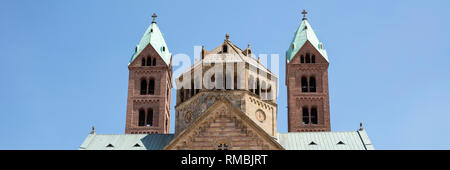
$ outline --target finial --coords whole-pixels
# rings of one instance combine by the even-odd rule
[[[230,35],[227,33],[226,36],[226,40],[229,40]]]
[[[306,20],[306,16],[307,12],[305,9],[302,11],[303,17],[302,21],[303,20]]]
[[[360,123],[360,127],[359,131],[362,131],[363,130],[363,126],[361,121]]]
[[[250,49],[250,44],[248,44],[248,48]]]
[[[152,23],[156,23],[155,19],[156,19],[157,16],[156,13],[153,13],[152,17],[153,19]]]
[[[95,128],[96,127],[92,126],[92,130],[91,130],[90,134],[95,134]]]

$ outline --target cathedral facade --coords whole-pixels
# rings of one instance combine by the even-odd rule
[[[286,65],[285,69],[288,107],[288,132],[277,132],[277,97],[278,77],[256,58],[249,44],[244,50],[231,43],[229,34],[226,34],[224,41],[212,50],[202,48],[199,60],[178,77],[172,78],[172,56],[161,32],[155,21],[156,15],[137,46],[128,66],[129,72],[128,92],[125,134],[112,135],[108,134],[96,134],[94,128],[79,149],[110,150],[237,150],[341,150],[369,150],[374,149],[369,138],[362,127],[357,131],[331,132],[328,81],[328,71],[329,61],[326,51],[306,18],[306,12],[303,11],[304,16],[286,52]],[[172,79],[176,81],[175,129],[173,134],[169,133]]]

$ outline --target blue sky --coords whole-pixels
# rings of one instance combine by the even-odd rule
[[[225,33],[230,33],[232,43],[244,48],[250,43],[255,53],[277,53],[281,55],[280,88],[278,99],[278,131],[287,132],[286,99],[284,64],[284,55],[301,21],[301,10],[307,8],[309,21],[327,50],[330,60],[329,79],[332,131],[355,131],[362,121],[376,149],[450,149],[450,89],[450,44],[449,1],[265,1],[115,1],[109,0],[45,1],[23,1],[3,0],[0,5],[0,149],[77,149],[88,134],[92,125],[96,125],[97,133],[108,134],[124,134],[128,75],[127,65],[135,46],[150,23],[153,11],[158,14],[158,24],[172,53],[185,53],[193,57],[193,45],[203,45],[210,50],[216,47],[223,41]],[[174,126],[173,109],[175,97],[173,92],[171,130]]]

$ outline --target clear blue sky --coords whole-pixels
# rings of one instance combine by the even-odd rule
[[[450,66],[450,22],[449,1],[340,1],[165,1],[140,1],[84,0],[68,1],[53,0],[35,1],[3,0],[0,5],[0,149],[77,149],[90,131],[91,125],[96,125],[97,133],[108,134],[124,134],[128,75],[127,65],[135,47],[150,22],[153,11],[158,14],[158,24],[172,53],[186,53],[192,56],[194,45],[204,44],[209,51],[223,42],[225,33],[230,33],[232,42],[244,49],[249,42],[256,53],[281,53],[280,92],[278,98],[278,131],[287,132],[284,54],[301,20],[301,10],[307,8],[309,21],[327,50],[330,60],[329,79],[332,131],[357,131],[361,120],[376,149],[450,149]],[[174,127],[173,110],[174,101],[172,101],[172,132]]]

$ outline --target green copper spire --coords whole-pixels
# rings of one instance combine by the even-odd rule
[[[328,57],[326,51],[323,47],[323,45],[318,39],[314,31],[306,18],[307,11],[303,10],[302,15],[303,13],[303,17],[302,22],[297,30],[288,50],[286,52],[286,57],[288,62],[294,57],[302,46],[308,41],[321,53],[324,58],[328,61]]]
[[[170,64],[171,54],[169,51],[164,39],[163,35],[160,30],[156,23],[155,19],[157,17],[155,13],[152,16],[153,20],[150,26],[148,27],[139,43],[136,47],[135,52],[132,57],[130,61],[130,63],[140,54],[145,47],[150,44],[158,53],[167,65],[169,65]]]

